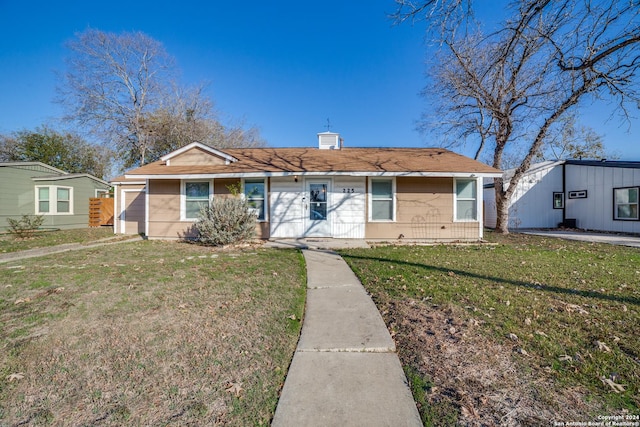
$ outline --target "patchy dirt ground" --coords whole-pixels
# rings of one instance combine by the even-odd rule
[[[554,421],[585,421],[585,414],[596,413],[601,403],[591,397],[587,405],[587,390],[555,388],[551,372],[526,370],[516,359],[528,356],[519,352],[517,345],[511,347],[492,342],[478,331],[479,325],[478,321],[450,307],[435,306],[426,301],[408,300],[377,302],[388,326],[396,342],[402,363],[411,367],[428,380],[424,388],[426,402],[431,408],[433,425],[498,426],[529,426],[552,425]]]
[[[231,426],[266,425],[273,416],[279,392],[298,339],[305,297],[304,270],[301,255],[293,251],[271,252],[247,246],[245,251],[235,248],[215,249],[175,242],[139,241],[12,262],[0,266],[0,426],[168,426]]]

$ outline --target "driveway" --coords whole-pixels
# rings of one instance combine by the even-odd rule
[[[627,235],[623,234],[604,233],[558,230],[519,230],[520,233],[561,238],[565,239],[601,243],[607,243],[617,245],[627,246],[640,248],[640,236]]]

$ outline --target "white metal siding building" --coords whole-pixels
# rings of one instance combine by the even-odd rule
[[[523,177],[516,190],[510,203],[509,216],[509,226],[514,229],[523,228],[553,228],[563,225],[587,230],[608,231],[630,233],[640,233],[639,199],[640,195],[640,162],[565,160],[567,161],[544,162],[533,165]],[[496,224],[495,192],[492,182],[485,181],[484,189],[485,211],[485,226],[493,228]],[[513,170],[505,171],[505,182],[513,174]]]

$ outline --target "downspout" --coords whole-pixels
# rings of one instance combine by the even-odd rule
[[[113,189],[114,209],[114,214],[113,231],[114,235],[118,233],[118,229],[120,225],[120,215],[115,214],[119,212],[118,199],[118,194],[119,186],[117,185],[113,185]]]
[[[567,203],[566,190],[566,161],[563,161],[562,166],[562,188],[563,198],[562,219],[562,225],[564,226],[566,223],[566,207]]]
[[[484,195],[483,178],[479,177],[476,180],[476,189],[478,197],[476,203],[476,208],[479,225],[479,239],[483,241],[484,217]]]
[[[145,182],[145,189],[144,187],[145,193],[145,234],[144,238],[147,239],[149,236],[150,227],[149,224],[149,188],[150,180],[147,178]]]

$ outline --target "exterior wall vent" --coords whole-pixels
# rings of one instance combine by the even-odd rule
[[[319,149],[333,149],[337,150],[341,148],[340,145],[340,138],[339,134],[331,132],[323,132],[318,134]]]

